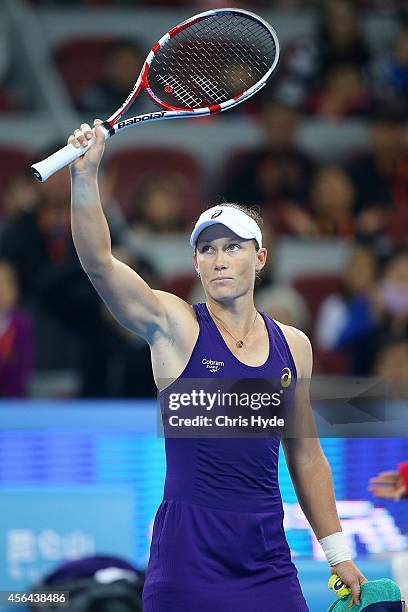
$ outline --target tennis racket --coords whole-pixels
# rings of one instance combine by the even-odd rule
[[[201,13],[183,22],[166,33],[153,47],[130,94],[119,109],[102,123],[106,139],[123,130],[144,123],[169,119],[199,117],[222,112],[238,105],[262,89],[276,68],[279,58],[279,41],[273,28],[259,16],[242,9],[216,9]],[[31,167],[34,175],[39,181],[44,181],[57,171],[84,154],[95,141],[94,136],[86,146],[79,149],[69,144],[47,158]],[[142,87],[159,107],[157,111],[121,120],[122,116],[135,100]]]

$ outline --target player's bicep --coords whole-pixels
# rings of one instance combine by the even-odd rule
[[[163,303],[145,281],[131,267],[112,256],[110,264],[99,274],[89,275],[90,280],[107,307],[118,322],[141,337],[149,340],[165,325],[166,313]]]

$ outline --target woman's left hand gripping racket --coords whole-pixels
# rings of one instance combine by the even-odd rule
[[[156,43],[147,57],[138,79],[128,97],[119,109],[108,119],[102,123],[106,139],[124,129],[152,121],[197,117],[218,113],[234,107],[255,94],[263,88],[275,69],[279,59],[279,42],[274,29],[265,21],[253,13],[239,9],[217,9],[201,13],[173,28]],[[54,173],[84,154],[95,141],[94,136],[85,147],[78,148],[69,144],[39,163],[32,165],[32,172],[39,181],[44,181]],[[121,121],[122,116],[135,100],[142,87],[161,109]]]

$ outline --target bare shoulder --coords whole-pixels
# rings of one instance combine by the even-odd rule
[[[299,377],[306,378],[311,378],[313,359],[311,342],[306,334],[300,330],[292,326],[286,325],[275,320],[276,324],[280,327],[288,344],[295,362]]]

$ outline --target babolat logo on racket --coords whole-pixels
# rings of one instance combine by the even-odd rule
[[[161,111],[163,112],[151,113],[134,117],[124,121],[118,123],[117,128],[118,130],[126,126],[132,125],[141,122],[150,120],[155,118],[158,119],[162,118],[165,114],[165,111]]]
[[[215,211],[211,216],[211,220],[212,219],[219,217],[222,213],[224,211],[220,210],[217,210],[219,211]]]

